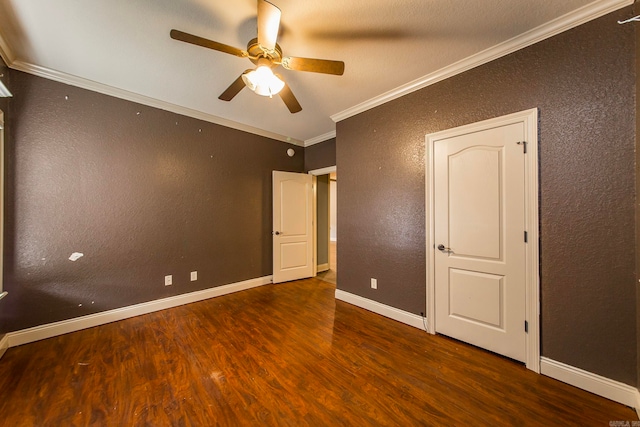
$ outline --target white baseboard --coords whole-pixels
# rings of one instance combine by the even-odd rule
[[[8,348],[9,346],[9,341],[8,334],[5,334],[0,340],[0,358],[2,357]]]
[[[319,264],[317,267],[317,272],[323,272],[329,270],[329,268],[330,268],[328,263],[323,263],[325,264]]]
[[[424,320],[421,316],[411,313],[353,294],[337,289],[336,288],[335,295],[336,299],[346,302],[400,322],[420,329],[425,330]]]
[[[143,303],[57,322],[8,333],[0,342],[0,350],[4,341],[8,342],[8,347],[13,347],[60,335],[133,317],[208,299],[272,283],[272,275],[216,287]]]
[[[541,357],[540,367],[542,374],[574,386],[630,407],[634,407],[638,413],[640,405],[640,395],[635,387],[568,365],[545,357]]]

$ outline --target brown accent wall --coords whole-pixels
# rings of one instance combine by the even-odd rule
[[[305,172],[332,166],[336,166],[336,138],[333,138],[326,141],[306,147],[304,155],[305,160],[304,161]]]
[[[271,170],[303,172],[303,155],[287,157],[288,144],[17,72],[11,71],[10,89],[13,93],[8,120],[6,195],[5,289],[9,291],[0,311],[1,333],[268,275],[272,273],[271,224]],[[173,275],[173,286],[164,287],[164,275]],[[72,263],[68,258],[75,251],[85,256]],[[198,270],[198,281],[189,282],[189,271]]]
[[[340,168],[340,190],[338,198],[340,289],[416,314],[425,311],[425,134],[536,107],[539,111],[542,355],[635,386],[637,379],[634,207],[635,81],[636,41],[633,26],[620,26],[615,21],[632,15],[633,9],[625,8],[525,49],[337,123],[337,162]],[[370,290],[370,277],[378,278],[378,290]]]

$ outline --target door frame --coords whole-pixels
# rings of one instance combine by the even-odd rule
[[[5,197],[4,192],[4,158],[5,146],[4,133],[5,129],[4,118],[4,112],[0,109],[0,299],[4,298],[7,294],[4,290],[3,274],[4,270],[4,253],[3,249],[4,245],[4,228],[5,216],[4,201]],[[2,350],[0,350],[0,358],[1,356]]]
[[[426,217],[426,245],[427,263],[426,279],[427,287],[426,310],[427,331],[432,334],[436,334],[435,315],[435,249],[434,233],[435,229],[434,202],[434,146],[437,141],[465,134],[516,123],[524,123],[526,141],[525,170],[525,225],[527,233],[525,279],[526,294],[525,319],[529,325],[526,339],[525,362],[528,369],[540,374],[540,325],[539,276],[539,226],[538,203],[539,188],[538,177],[538,109],[534,108],[519,112],[426,135],[425,140],[426,157],[425,161]]]
[[[314,208],[313,219],[314,255],[314,263],[315,265],[314,270],[316,276],[317,274],[317,249],[318,243],[317,234],[318,230],[317,223],[317,184],[316,177],[318,176],[327,175],[334,172],[337,172],[337,165],[327,167],[308,171],[308,175],[309,174],[314,176],[314,203],[313,210]],[[327,227],[329,235],[329,243],[327,246],[327,259],[330,260],[330,227]]]

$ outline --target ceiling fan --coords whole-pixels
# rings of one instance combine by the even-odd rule
[[[271,97],[278,93],[291,113],[297,113],[303,109],[288,86],[279,75],[273,73],[272,69],[279,65],[289,70],[313,72],[336,75],[342,75],[344,71],[344,62],[329,60],[283,56],[281,47],[276,43],[280,25],[281,12],[279,8],[265,0],[257,0],[257,37],[248,42],[246,51],[231,46],[173,29],[170,33],[171,38],[236,56],[249,59],[256,65],[256,69],[246,69],[218,98],[229,102],[246,86],[259,95]]]

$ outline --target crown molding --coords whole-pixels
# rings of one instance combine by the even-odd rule
[[[304,141],[304,147],[306,147],[323,142],[336,137],[336,131],[334,130]]]
[[[28,63],[18,60],[6,64],[12,69],[77,87],[89,90],[122,99],[171,112],[257,135],[303,147],[303,141],[247,125],[196,110],[170,103],[97,82]],[[0,52],[3,46],[0,37]]]
[[[14,62],[15,58],[13,51],[8,44],[5,39],[1,32],[0,35],[0,56],[7,66]]]
[[[12,62],[14,57],[13,52],[8,45],[0,32],[0,57],[4,63],[8,65]],[[3,77],[6,77],[2,74],[0,74],[0,97],[10,97],[13,96],[2,80]]]
[[[635,0],[597,0],[572,12],[564,15],[513,38],[415,80],[335,114],[330,117],[334,122],[338,122],[413,92],[502,57],[600,17],[626,6],[633,4]]]
[[[597,0],[592,3],[513,38],[392,90],[330,116],[335,123],[461,73],[482,65],[570,29],[624,7],[633,4],[635,0]],[[336,132],[332,131],[304,141],[267,131],[217,116],[188,108],[82,78],[15,59],[14,52],[0,33],[0,56],[10,68],[41,77],[115,97],[153,107],[280,141],[303,147],[319,143],[336,136]]]

